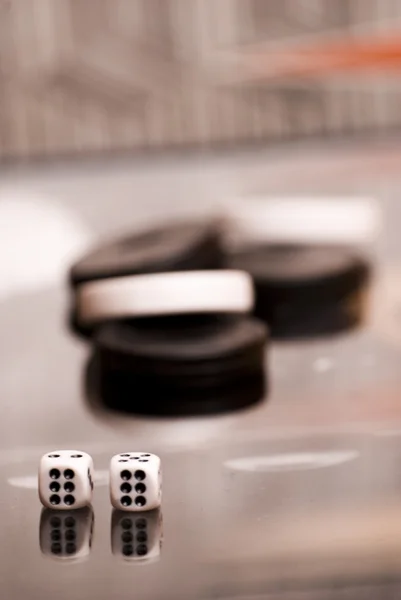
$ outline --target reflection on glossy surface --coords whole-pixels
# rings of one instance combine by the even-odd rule
[[[274,344],[271,353],[271,394],[268,402],[258,404],[251,410],[199,419],[147,419],[104,411],[104,420],[83,404],[79,382],[88,348],[62,329],[67,294],[64,288],[33,292],[3,300],[0,313],[2,363],[0,389],[3,410],[0,425],[0,520],[2,536],[0,547],[0,589],[7,600],[204,600],[208,599],[265,600],[373,600],[401,598],[401,443],[400,361],[401,331],[400,160],[400,143],[381,148],[336,148],[330,156],[317,148],[312,160],[298,148],[284,160],[262,151],[221,160],[188,161],[162,166],[131,163],[108,169],[47,170],[34,174],[19,170],[7,178],[29,189],[46,188],[99,235],[111,236],[141,219],[164,217],[167,208],[189,207],[187,190],[196,187],[200,176],[210,200],[243,184],[243,189],[267,186],[269,191],[308,192],[320,186],[325,191],[382,193],[386,211],[386,234],[380,249],[380,271],[390,266],[387,287],[378,282],[374,324],[348,335],[295,344]],[[133,444],[161,455],[166,478],[163,494],[166,540],[160,560],[146,568],[131,568],[135,563],[110,550],[111,507],[104,486],[95,493],[96,541],[89,559],[82,563],[41,554],[38,542],[39,504],[35,487],[38,460],[52,447],[81,447],[92,455],[105,484],[110,457]],[[309,458],[354,450],[358,457],[327,468],[298,468],[312,464]],[[262,469],[253,470],[255,457],[269,456]],[[241,457],[252,461],[231,464]]]
[[[41,513],[39,534],[41,551],[46,556],[60,560],[81,560],[87,557],[90,553],[92,545],[94,529],[94,513],[92,507],[88,507],[78,510],[60,511],[44,508]]]
[[[0,189],[0,227],[2,231],[0,242],[0,252],[7,255],[7,260],[0,261],[0,298],[11,297],[16,294],[39,291],[46,289],[62,281],[63,274],[73,260],[87,248],[91,239],[91,233],[76,213],[54,202],[54,196],[11,188]]]
[[[251,456],[229,460],[225,463],[225,467],[236,471],[265,472],[296,471],[325,468],[341,464],[357,458],[358,452],[354,450],[343,450],[341,451],[315,452],[303,453],[304,452],[259,456]]]
[[[120,557],[123,559],[142,564],[153,562],[159,560],[161,551],[163,536],[163,523],[161,509],[156,509],[151,511],[130,513],[113,509],[111,521],[111,547],[113,555]]]

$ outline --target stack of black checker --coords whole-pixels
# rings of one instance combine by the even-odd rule
[[[297,339],[336,334],[350,329],[362,323],[371,269],[369,261],[348,246],[322,244],[272,243],[247,243],[233,251],[226,248],[225,231],[215,222],[201,223],[181,223],[155,228],[118,239],[97,248],[72,267],[69,280],[73,291],[71,322],[75,331],[91,340],[93,347],[93,355],[87,378],[89,392],[99,397],[104,405],[121,411],[159,415],[211,413],[239,408],[257,402],[267,391],[266,347],[269,336],[276,339]],[[252,318],[245,309],[240,315],[230,311],[173,313],[101,319],[89,324],[82,321],[76,299],[82,286],[89,282],[124,280],[150,274],[198,273],[227,272],[246,273],[252,277],[255,299]]]
[[[220,229],[216,223],[178,223],[128,236],[98,247],[73,266],[70,272],[70,283],[73,291],[70,321],[75,332],[87,337],[93,345],[93,353],[87,378],[87,391],[109,408],[138,414],[159,415],[201,414],[231,410],[247,406],[260,400],[266,389],[264,361],[268,329],[263,323],[246,314],[205,313],[201,310],[187,314],[172,314],[103,320],[93,324],[83,323],[76,299],[82,286],[89,282],[130,278],[147,274],[221,270],[226,262]]]
[[[254,283],[255,301],[254,314],[268,324],[273,339],[301,339],[337,334],[348,331],[363,322],[368,304],[366,300],[371,278],[374,245],[379,236],[381,223],[381,212],[379,203],[373,198],[359,195],[343,196],[322,195],[268,196],[255,194],[235,200],[225,208],[229,225],[226,232],[231,239],[231,250],[228,255],[229,268],[240,269],[249,273]]]
[[[269,324],[271,336],[277,339],[296,339],[335,334],[352,329],[363,321],[365,315],[366,297],[371,275],[371,266],[368,260],[350,248],[325,245],[281,245],[257,244],[240,249],[230,255],[230,267],[242,269],[251,274],[255,286],[256,298],[254,313],[257,317]]]

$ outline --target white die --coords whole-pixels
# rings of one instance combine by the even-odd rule
[[[113,555],[128,560],[140,563],[157,561],[160,556],[163,537],[163,533],[162,514],[160,509],[132,514],[122,511],[114,509],[112,514],[111,531],[111,542]]]
[[[140,511],[151,510],[160,506],[161,502],[161,487],[162,483],[161,468],[161,462],[159,457],[153,454],[140,452],[126,452],[112,457],[110,465],[110,496],[112,505],[117,509],[125,511]]]
[[[94,523],[94,514],[91,507],[86,507],[78,510],[72,510],[60,512],[52,509],[46,508],[42,510],[40,522],[40,547],[43,554],[58,560],[63,560],[82,559],[89,556],[92,544]]]
[[[39,473],[39,496],[42,503],[45,507],[61,510],[68,510],[81,508],[90,504],[92,499],[93,487],[93,461],[90,455],[80,451],[72,450],[60,450],[47,453],[42,458],[40,462]]]

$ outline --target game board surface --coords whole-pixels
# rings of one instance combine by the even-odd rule
[[[229,598],[240,600],[263,598],[288,600],[386,597],[399,592],[401,537],[401,245],[398,231],[401,215],[400,143],[396,140],[365,140],[323,147],[301,145],[275,151],[262,149],[221,155],[160,159],[127,159],[105,166],[94,163],[35,168],[5,169],[2,174],[0,216],[12,232],[0,246],[2,256],[0,298],[0,396],[3,404],[0,425],[0,518],[2,537],[0,548],[0,590],[7,599],[132,599],[141,600]],[[272,343],[267,358],[271,387],[268,398],[248,411],[201,418],[151,419],[108,415],[85,398],[84,372],[91,351],[85,342],[73,337],[66,326],[67,298],[66,267],[93,239],[111,235],[129,225],[142,225],[168,217],[208,214],[235,195],[254,192],[272,194],[360,194],[376,196],[382,205],[384,230],[375,247],[366,249],[376,266],[366,325],[361,329],[331,338]],[[96,467],[93,538],[90,553],[81,560],[65,560],[42,553],[40,542],[41,506],[37,496],[36,471],[41,454],[67,446],[91,453]],[[107,470],[111,455],[128,450],[143,450],[161,455],[164,469],[162,514],[164,527],[158,560],[129,561],[112,553],[112,511],[108,495]],[[65,257],[58,226],[76,252]]]

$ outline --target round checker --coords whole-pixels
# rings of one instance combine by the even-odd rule
[[[131,373],[163,375],[175,377],[217,374],[227,375],[231,379],[242,370],[246,373],[259,367],[261,362],[254,359],[262,354],[268,337],[266,326],[256,319],[245,317],[230,317],[201,317],[197,318],[183,317],[144,320],[132,322],[109,323],[100,327],[94,341],[102,367],[112,369],[127,371]]]
[[[222,383],[214,382],[207,385],[203,384],[197,387],[176,386],[173,382],[121,372],[111,372],[103,371],[99,380],[96,385],[90,389],[90,395],[91,408],[96,402],[96,409],[104,408],[125,413],[150,416],[187,416],[215,414],[243,409],[261,401],[268,394],[268,382],[265,374],[262,368],[258,371],[240,379],[235,379],[231,384],[227,381]],[[147,393],[137,393],[143,390]]]
[[[235,270],[223,270],[219,271],[196,271],[176,273],[165,273],[118,278],[84,284],[77,289],[77,312],[79,321],[84,325],[92,325],[103,321],[159,315],[217,313],[241,313],[250,311],[253,306],[253,282],[247,273]]]
[[[221,243],[220,229],[217,223],[176,223],[167,226],[151,228],[147,230],[128,235],[104,244],[94,249],[73,266],[70,271],[70,282],[73,287],[94,280],[152,273],[188,270],[198,270],[220,268],[224,259]]]
[[[347,197],[319,196],[285,196],[275,197],[263,196],[250,196],[240,199],[233,199],[225,210],[228,228],[227,235],[234,242],[241,243],[297,244],[363,245],[370,244],[376,239],[381,228],[381,212],[378,204],[374,198],[354,196]]]
[[[87,390],[105,405],[114,409],[143,414],[199,414],[233,410],[260,400],[265,388],[264,361],[266,342],[268,338],[266,327],[259,321],[245,317],[205,317],[201,318],[178,317],[132,322],[111,323],[101,326],[95,338],[95,356],[87,372]],[[137,391],[146,389],[146,395]]]
[[[230,262],[233,267],[246,270],[254,280],[256,297],[255,314],[268,323],[272,336],[279,338],[295,338],[329,334],[349,329],[360,323],[364,315],[364,296],[370,277],[371,269],[369,263],[346,248],[323,246],[268,246],[251,247],[233,255]]]

